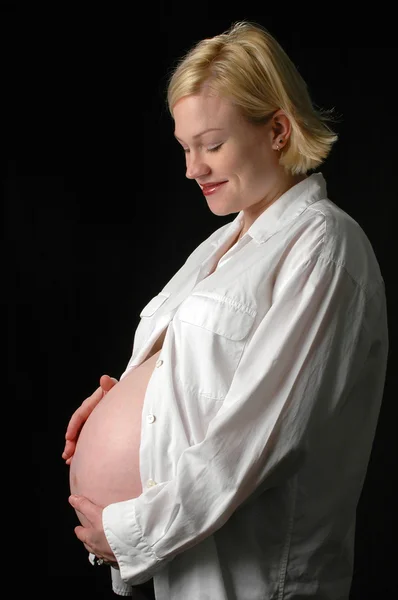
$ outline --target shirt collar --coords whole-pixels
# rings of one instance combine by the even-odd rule
[[[288,223],[296,218],[312,204],[322,198],[327,198],[327,192],[326,181],[321,173],[314,173],[285,192],[277,200],[261,213],[241,239],[250,236],[259,244],[263,243]],[[239,231],[243,225],[244,217],[243,211],[240,211],[225,232],[228,238]]]

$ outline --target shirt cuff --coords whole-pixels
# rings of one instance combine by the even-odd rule
[[[116,594],[122,596],[130,596],[131,598],[132,592],[132,586],[124,582],[121,577],[119,570],[112,567],[110,567],[111,571],[112,590]]]
[[[149,580],[165,561],[158,558],[146,541],[137,522],[135,507],[135,500],[129,500],[108,505],[103,509],[102,518],[104,532],[111,548],[118,562],[120,578],[126,585],[138,585]]]
[[[123,582],[122,578],[121,578],[119,569],[115,569],[114,567],[110,567],[111,573],[111,577],[112,589],[115,594],[123,596],[131,596],[132,592],[132,586],[129,585]],[[95,563],[95,554],[89,553],[89,561],[94,567]]]

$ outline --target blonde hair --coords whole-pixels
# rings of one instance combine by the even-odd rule
[[[227,31],[212,38],[199,41],[177,64],[169,78],[167,89],[167,105],[172,116],[175,103],[185,96],[198,93],[206,86],[211,92],[231,100],[248,120],[255,123],[265,123],[279,108],[285,112],[291,122],[291,135],[280,156],[280,164],[293,174],[303,174],[319,165],[325,160],[338,136],[326,123],[332,120],[332,110],[326,111],[315,108],[309,94],[306,83],[291,60],[273,36],[263,26],[247,21],[237,21]]]

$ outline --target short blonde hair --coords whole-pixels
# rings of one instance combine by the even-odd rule
[[[184,96],[199,93],[205,85],[211,92],[231,100],[248,120],[255,123],[264,123],[279,109],[283,110],[290,120],[292,131],[288,142],[281,152],[280,163],[293,174],[304,174],[320,165],[326,158],[338,136],[326,123],[332,120],[332,111],[316,109],[310,97],[306,83],[291,60],[273,36],[261,25],[246,21],[237,21],[227,31],[212,38],[199,41],[177,64],[169,78],[167,89],[167,104],[172,116],[174,104]]]

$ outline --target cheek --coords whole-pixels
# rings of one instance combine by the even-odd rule
[[[262,190],[266,184],[275,166],[275,159],[273,153],[264,144],[252,143],[239,148],[230,149],[228,153],[221,154],[212,160],[213,170],[226,177],[231,181],[235,181],[237,186],[241,188],[256,190]]]
[[[252,186],[256,187],[262,183],[268,177],[273,165],[271,157],[265,153],[261,153],[253,151],[243,156],[241,161],[236,163],[236,172],[239,173],[241,179]]]
[[[243,194],[243,191],[249,202],[257,202],[266,194],[273,183],[274,176],[277,172],[273,158],[266,153],[259,153],[253,152],[249,155],[247,155],[236,172],[237,176],[237,184]]]
[[[248,159],[251,163],[253,165],[253,169],[258,171],[262,170],[268,170],[274,163],[275,158],[275,154],[271,147],[264,144],[259,144],[256,146],[251,148],[247,155]]]
[[[214,165],[218,164],[217,165],[218,170],[224,172],[230,179],[235,176],[239,176],[239,172],[240,173],[246,169],[247,158],[245,158],[244,154],[237,152],[229,152],[222,155],[218,156],[214,162]]]

